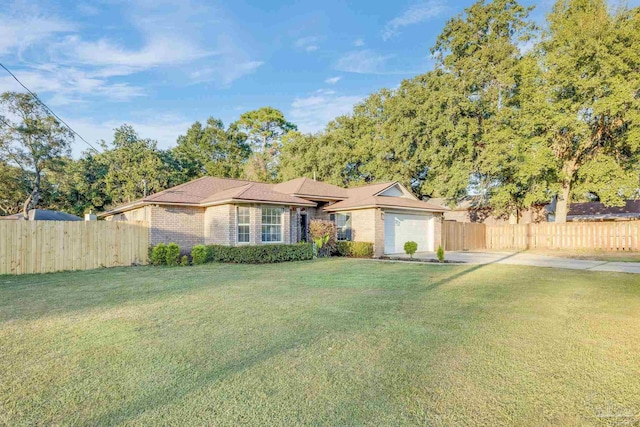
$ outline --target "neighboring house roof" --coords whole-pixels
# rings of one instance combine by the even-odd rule
[[[316,207],[314,200],[338,201],[323,208],[328,211],[332,211],[370,207],[402,208],[407,209],[440,212],[448,210],[447,208],[418,200],[398,182],[388,182],[347,189],[306,178],[300,178],[277,184],[269,184],[242,180],[210,177],[204,177],[160,192],[100,214],[101,217],[127,211],[144,205],[159,204],[195,206],[204,207],[227,203],[249,203],[247,202],[280,204],[304,207]],[[401,197],[386,196],[381,194],[393,187]]]
[[[347,189],[331,184],[313,180],[305,177],[303,177],[284,182],[285,183],[276,184],[273,189],[279,192],[289,194],[300,197],[309,197],[334,200],[340,199],[344,199],[348,197],[348,193]]]
[[[567,221],[594,220],[617,220],[640,219],[640,200],[627,200],[624,206],[620,207],[613,206],[609,208],[600,202],[572,203],[567,216]]]
[[[29,220],[34,221],[34,220],[43,221],[83,221],[83,218],[74,215],[59,211],[36,209],[31,209],[28,213]],[[8,216],[0,217],[0,219],[5,220],[23,220],[25,219],[22,213],[10,215]]]

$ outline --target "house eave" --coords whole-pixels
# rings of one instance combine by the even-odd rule
[[[436,213],[444,213],[445,211],[440,209],[428,208],[405,207],[394,205],[389,205],[375,204],[373,205],[367,205],[351,207],[336,208],[331,208],[331,206],[328,206],[322,209],[328,212],[333,212],[348,211],[377,208],[397,210],[414,211],[418,211]]]

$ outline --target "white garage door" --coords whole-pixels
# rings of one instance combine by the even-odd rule
[[[387,254],[400,253],[404,253],[404,244],[408,241],[415,241],[418,245],[418,251],[432,251],[432,235],[433,224],[432,215],[422,215],[404,214],[385,212],[384,236],[385,240],[384,252]]]

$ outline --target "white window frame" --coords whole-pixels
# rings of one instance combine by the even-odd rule
[[[275,243],[283,243],[284,239],[284,209],[277,207],[266,206],[261,208],[261,227],[260,234],[261,242],[266,244]],[[264,226],[273,227],[280,227],[280,240],[264,240]],[[266,223],[265,225],[264,218],[265,210],[272,210],[277,211],[280,216],[279,224],[277,223]]]
[[[236,206],[236,242],[239,244],[251,244],[251,229],[250,218],[251,214],[250,207],[246,206]],[[244,227],[248,227],[248,241],[240,241],[240,226]],[[247,216],[248,222],[240,223],[240,209],[246,209],[248,214]]]
[[[352,216],[350,212],[345,213],[335,213],[335,223],[337,231],[336,239],[339,241],[351,241],[353,237],[348,235],[347,230],[351,229]],[[348,218],[345,222],[345,225],[339,227],[338,220],[340,216]],[[345,234],[345,238],[340,238],[340,233],[342,230]]]

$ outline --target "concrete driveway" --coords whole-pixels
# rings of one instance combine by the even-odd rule
[[[636,262],[613,262],[575,259],[531,254],[524,252],[446,252],[446,260],[468,263],[471,264],[493,264],[491,263],[518,265],[558,268],[599,271],[619,272],[640,274],[640,263]],[[435,253],[429,252],[424,252],[422,253],[416,253],[413,257],[424,259],[436,259]],[[407,254],[402,254],[405,258]]]

